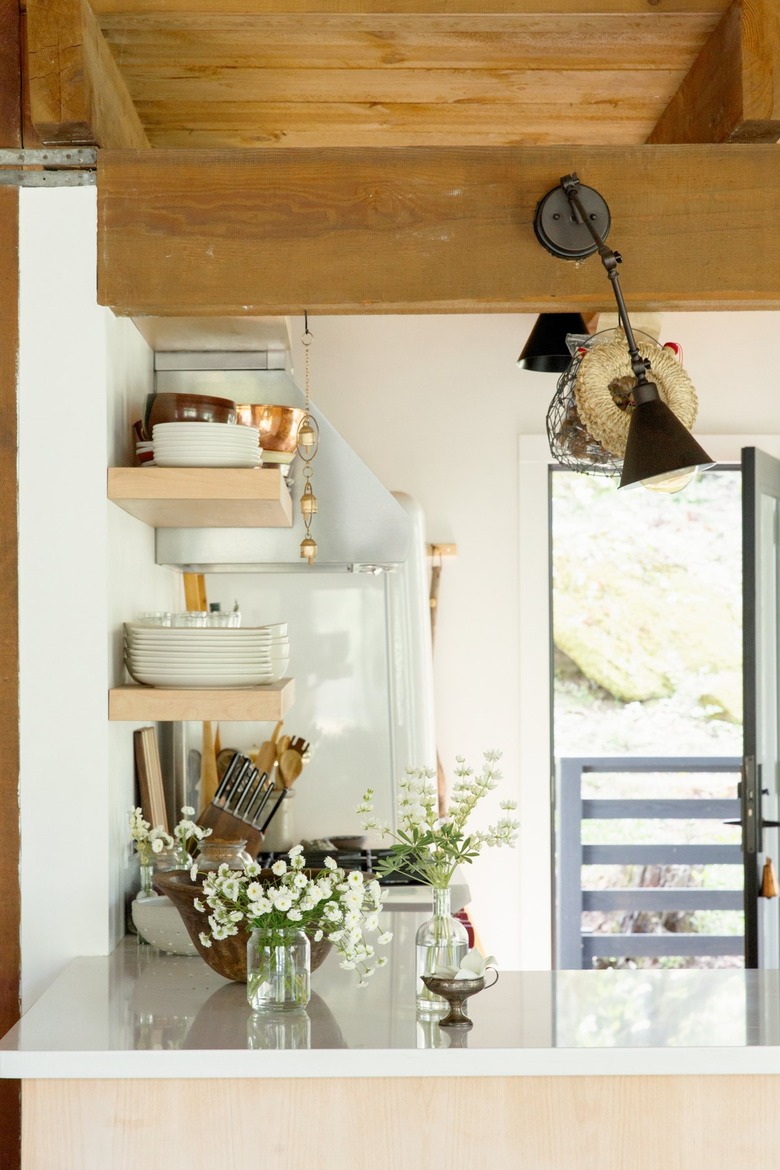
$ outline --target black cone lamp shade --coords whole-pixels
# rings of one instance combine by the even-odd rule
[[[633,395],[635,402],[629,427],[620,483],[621,488],[641,483],[652,488],[671,490],[684,486],[697,469],[713,466],[713,462],[684,425],[661,399],[653,382],[636,385]]]
[[[520,368],[536,372],[560,374],[566,370],[570,363],[572,356],[566,344],[567,334],[589,334],[588,329],[581,314],[573,313],[552,313],[539,316],[517,361]]]

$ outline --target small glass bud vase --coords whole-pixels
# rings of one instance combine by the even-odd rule
[[[192,860],[185,846],[177,842],[172,847],[165,849],[154,855],[154,871],[159,873],[185,869],[189,869],[192,864]]]
[[[310,942],[304,931],[299,929],[268,930],[256,927],[250,935],[247,947],[247,997],[250,1005],[255,1012],[295,1010],[305,1008],[310,998]]]
[[[150,845],[138,841],[137,848],[140,876],[140,889],[137,896],[141,898],[147,898],[155,896],[153,881],[155,870],[155,855]]]
[[[442,968],[458,968],[468,949],[468,934],[463,924],[451,914],[451,888],[434,888],[432,889],[433,899],[433,915],[419,927],[416,936],[416,1010],[423,1014],[446,1014],[449,1010],[449,1005],[443,997],[432,992],[422,983],[422,976],[432,975]]]

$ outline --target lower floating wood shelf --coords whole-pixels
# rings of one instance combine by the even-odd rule
[[[275,683],[251,688],[221,689],[165,689],[135,684],[120,686],[109,691],[109,719],[116,721],[276,721],[282,718],[294,703],[295,682],[293,678],[284,678]]]

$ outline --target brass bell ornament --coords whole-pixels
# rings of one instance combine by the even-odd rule
[[[303,464],[302,474],[304,483],[300,501],[301,512],[305,528],[305,536],[300,545],[300,556],[311,565],[316,557],[317,545],[310,532],[312,518],[318,511],[318,501],[311,486],[312,462],[317,454],[319,439],[319,426],[310,413],[310,357],[309,352],[312,336],[308,328],[308,314],[305,313],[305,331],[302,339],[305,351],[306,364],[305,371],[305,412],[297,431],[297,450]]]
[[[311,483],[308,479],[303,490],[300,502],[301,511],[304,518],[310,517],[318,512],[318,502],[311,485]]]
[[[310,449],[315,445],[317,437],[310,417],[306,416],[303,420],[300,425],[298,432],[298,445],[306,449]]]
[[[300,554],[301,558],[305,558],[309,564],[312,564],[316,557],[317,549],[316,543],[312,537],[307,535],[302,541],[300,547]]]

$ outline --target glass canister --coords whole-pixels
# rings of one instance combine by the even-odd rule
[[[217,870],[221,864],[225,863],[232,869],[242,871],[245,865],[253,860],[251,856],[246,849],[246,839],[240,840],[220,839],[212,836],[202,840],[199,845],[199,849],[196,859],[199,871],[210,871]]]
[[[247,946],[247,999],[254,1012],[295,1010],[305,1008],[310,998],[310,943],[305,931],[298,929],[275,929],[255,928],[250,935]]]

